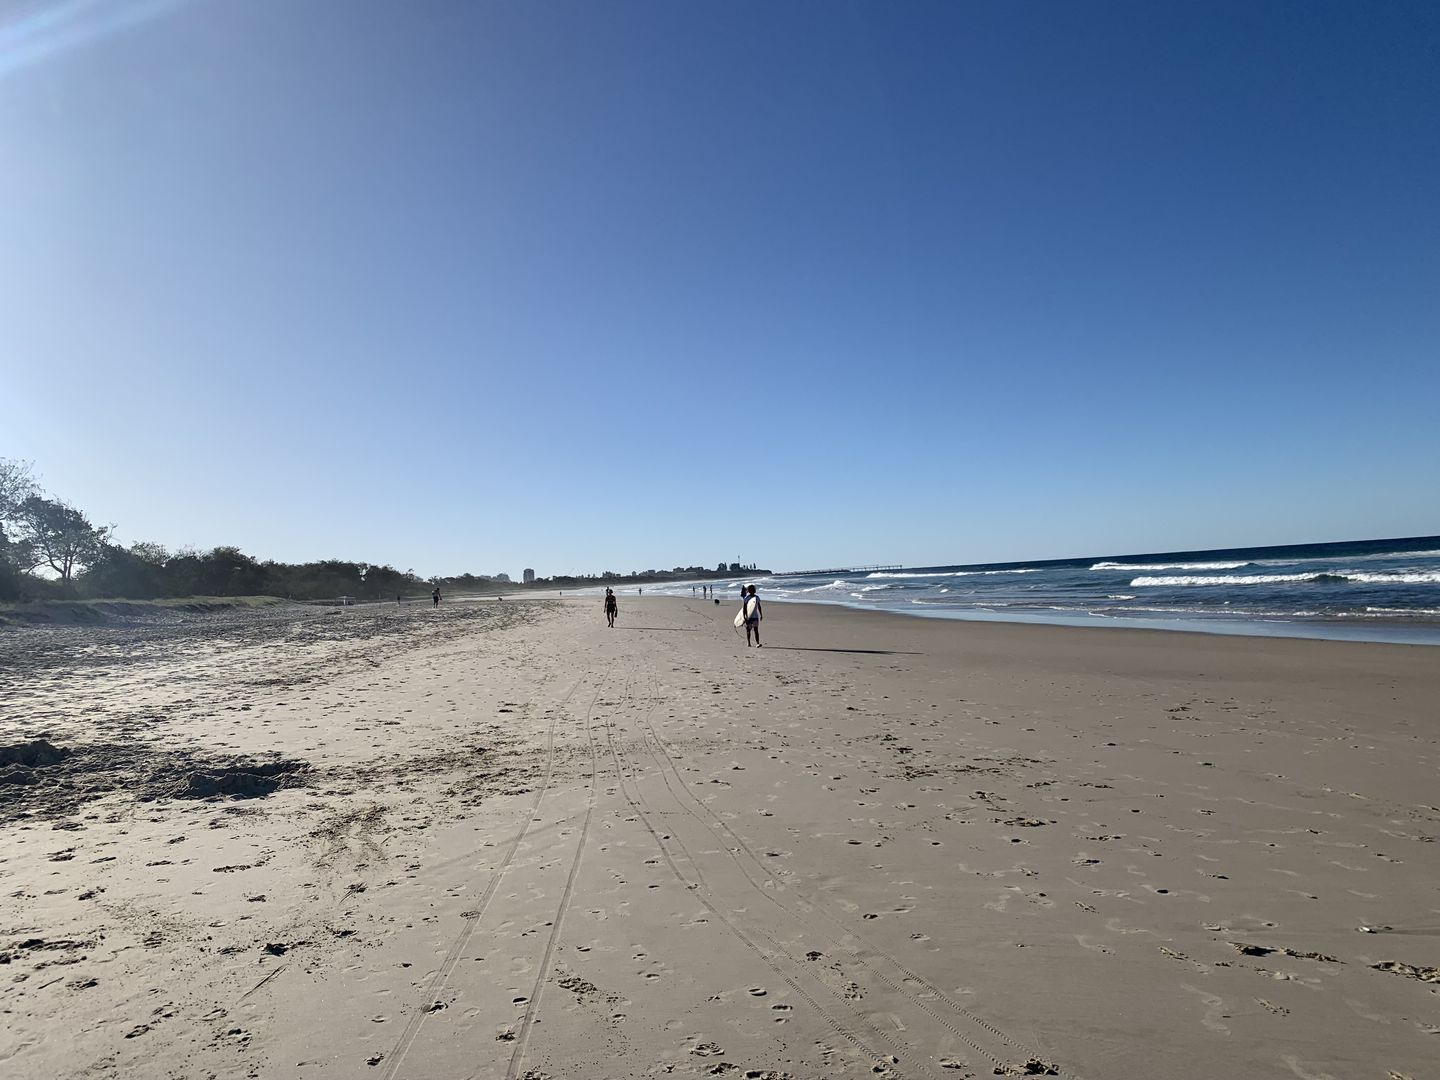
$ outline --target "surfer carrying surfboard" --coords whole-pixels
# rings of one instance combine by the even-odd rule
[[[748,648],[753,634],[755,647],[763,647],[760,638],[760,623],[763,616],[761,604],[756,592],[756,586],[751,584],[744,591],[744,598],[742,610],[745,617],[746,639]]]

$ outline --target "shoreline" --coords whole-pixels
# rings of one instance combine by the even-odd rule
[[[776,598],[775,603],[841,607],[853,611],[946,621],[1061,626],[1078,628],[1123,629],[1230,636],[1308,640],[1329,640],[1362,643],[1440,646],[1440,621],[1429,619],[1378,619],[1362,622],[1357,619],[1315,617],[1311,620],[1268,618],[1243,619],[1221,615],[1171,619],[1082,614],[1053,614],[952,609],[941,611],[893,611],[836,601],[797,601]]]
[[[1223,614],[1149,618],[1081,613],[1053,613],[932,607],[925,609],[883,608],[851,601],[766,596],[761,592],[762,603],[833,608],[870,615],[883,615],[936,621],[1139,630],[1242,637],[1341,641],[1358,643],[1440,646],[1440,620],[1429,618],[1381,618],[1367,619],[1317,616],[1309,619],[1262,617],[1242,618]],[[655,593],[653,599],[693,599],[677,594]],[[722,609],[738,600],[728,595],[720,598]],[[575,595],[600,596],[604,591],[576,591]],[[638,598],[622,593],[622,599],[632,602]],[[753,581],[763,591],[764,578]]]

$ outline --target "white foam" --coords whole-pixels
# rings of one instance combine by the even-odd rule
[[[871,579],[909,579],[942,578],[1036,573],[1041,572],[1041,568],[1023,568],[1019,569],[980,571],[929,572],[873,572],[867,576]]]
[[[1353,581],[1377,584],[1440,584],[1440,570],[1425,571],[1405,569],[1389,571],[1365,572],[1350,570],[1336,571],[1337,575],[1343,576]]]
[[[1131,587],[1169,587],[1282,584],[1306,582],[1319,583],[1345,581],[1370,584],[1440,584],[1440,571],[1413,571],[1365,572],[1350,570],[1333,570],[1294,574],[1230,575],[1182,575],[1137,577],[1130,582]]]
[[[948,572],[901,573],[897,572],[873,572],[866,576],[870,579],[908,579],[941,578],[960,576],[957,572]]]
[[[1173,575],[1137,577],[1130,582],[1130,587],[1163,587],[1278,584],[1314,581],[1319,577],[1318,573],[1301,574],[1255,575]]]
[[[1237,569],[1250,564],[1244,561],[1226,562],[1177,563],[1153,564],[1139,564],[1108,561],[1102,561],[1091,566],[1090,570],[1109,570],[1150,571],[1176,569],[1183,570],[1222,570]]]
[[[826,585],[815,586],[798,590],[800,592],[805,593],[841,589],[849,589],[857,587],[854,583],[838,579]]]

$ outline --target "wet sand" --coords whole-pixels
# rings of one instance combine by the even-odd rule
[[[622,597],[620,625],[607,631],[596,599],[242,613],[136,626],[0,631],[0,745],[32,748],[0,774],[0,1074],[9,1077],[876,1077],[1302,1077],[1434,1077],[1440,1056],[1440,651],[1425,647],[931,621],[798,605],[770,605],[763,650],[747,650],[731,626],[732,604]]]

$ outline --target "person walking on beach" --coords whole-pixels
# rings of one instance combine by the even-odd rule
[[[616,618],[618,613],[618,604],[616,596],[611,588],[607,588],[604,600],[604,611],[607,619],[607,623],[610,628],[614,627]]]
[[[433,589],[432,596],[433,605],[438,606],[441,599],[441,592],[438,586]]]
[[[752,584],[746,588],[742,588],[742,595],[744,596],[743,607],[745,619],[747,648],[750,646],[752,633],[753,634],[755,647],[763,647],[760,638],[760,624],[763,614],[760,601],[756,593],[756,586]]]

